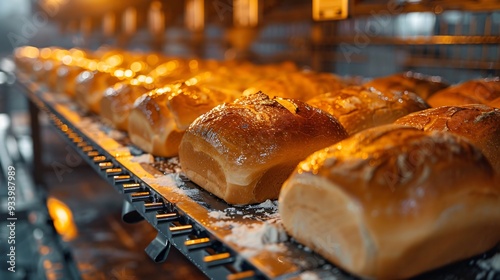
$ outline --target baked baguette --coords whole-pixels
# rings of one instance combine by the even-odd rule
[[[455,106],[446,106],[428,109],[410,114],[395,121],[396,124],[407,125],[426,131],[447,131],[467,138],[470,142],[478,147],[490,162],[497,173],[500,174],[500,109],[478,104]]]
[[[438,91],[448,87],[448,84],[444,82],[442,78],[437,76],[430,76],[419,73],[408,71],[409,72],[399,73],[392,75],[373,79],[365,84],[366,87],[373,87],[380,91],[384,92],[392,90],[399,91],[409,91],[415,93],[425,100]]]
[[[329,93],[321,95],[307,101],[307,103],[323,110],[331,114],[336,117],[351,135],[365,129],[394,122],[396,119],[413,112],[429,108],[429,106],[419,97],[413,93],[405,91],[401,92],[395,91],[389,91],[381,92],[372,87],[368,88],[360,86],[352,86]]]
[[[495,246],[500,240],[500,185],[495,183],[492,167],[478,149],[463,138],[444,132],[424,132],[415,128],[395,125],[388,125],[366,130],[327,148],[316,152],[300,163],[295,171],[285,183],[279,197],[279,211],[284,227],[294,238],[345,270],[362,277],[377,279],[400,279],[407,278],[452,262],[474,256]]]
[[[500,77],[495,77],[493,78],[479,79],[467,81],[450,87],[440,91],[427,100],[432,107],[474,104],[484,104],[494,106],[493,102],[498,98],[500,98]]]
[[[249,204],[277,198],[282,184],[299,162],[313,152],[346,138],[347,133],[337,120],[327,113],[296,100],[276,98],[271,99],[266,95],[261,92],[238,99],[232,103],[221,105],[201,116],[193,122],[182,139],[179,152],[182,169],[186,176],[203,188],[231,204]]]

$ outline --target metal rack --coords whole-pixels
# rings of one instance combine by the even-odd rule
[[[227,239],[231,232],[231,227],[220,226],[210,213],[234,208],[225,222],[234,223],[250,227],[269,222],[277,213],[264,207],[255,206],[236,208],[211,195],[183,177],[173,185],[166,186],[154,181],[160,176],[169,172],[158,168],[158,163],[165,163],[168,159],[157,159],[153,165],[136,162],[132,159],[143,152],[129,144],[127,138],[117,139],[110,136],[110,128],[100,122],[97,117],[84,114],[72,101],[63,96],[47,92],[43,86],[32,82],[23,74],[19,72],[17,84],[28,97],[34,108],[48,115],[49,119],[59,132],[88,164],[123,196],[126,203],[123,219],[130,222],[144,219],[158,231],[157,236],[145,250],[154,262],[161,262],[165,260],[172,244],[211,279],[301,279],[302,273],[313,273],[320,278],[341,279],[356,279],[340,270],[319,256],[292,240],[278,242],[283,251],[261,250],[248,254],[247,248]],[[457,263],[418,277],[417,279],[441,279],[446,276],[455,279],[471,279],[483,271],[474,263],[500,251],[499,247],[490,252],[486,253],[474,259]]]

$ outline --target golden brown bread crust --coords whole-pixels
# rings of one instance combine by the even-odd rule
[[[490,103],[495,102],[495,99],[500,98],[500,77],[496,77],[492,78],[471,80],[448,88],[440,91],[427,100],[432,107],[460,105],[475,104],[484,104],[496,107],[498,107]]]
[[[383,92],[394,90],[397,91],[409,91],[415,93],[425,100],[438,91],[448,87],[447,83],[443,82],[442,78],[435,76],[429,76],[414,72],[408,71],[409,72],[400,73],[384,77],[376,78],[364,84],[367,87],[373,87]]]
[[[120,130],[127,131],[128,127],[128,122],[130,111],[133,107],[135,100],[144,94],[152,90],[154,87],[153,83],[140,82],[135,79],[127,81],[119,82],[105,90],[104,95],[100,102],[100,107],[101,117],[116,128]]]
[[[280,214],[286,230],[297,240],[346,270],[362,277],[385,279],[398,279],[407,278],[452,262],[473,256],[494,247],[500,240],[500,185],[495,185],[492,167],[478,149],[462,138],[446,132],[425,132],[415,128],[396,125],[387,125],[366,130],[327,148],[316,152],[300,163],[294,173],[285,183],[280,194]]]
[[[490,162],[498,174],[500,174],[500,109],[478,104],[457,106],[446,106],[433,108],[410,114],[395,121],[396,124],[411,126],[426,131],[447,131],[464,137],[479,148]]]
[[[347,86],[347,83],[337,76],[332,74],[322,73],[318,73],[303,71],[292,71],[283,73],[277,69],[280,73],[279,75],[271,75],[270,77],[257,81],[244,91],[244,95],[252,94],[261,91],[266,93],[273,97],[278,97],[291,98],[301,100],[308,100],[318,95],[338,90]]]
[[[380,125],[391,123],[400,117],[413,112],[429,108],[429,106],[419,97],[413,93],[404,91],[402,92],[392,91],[382,92],[372,88],[367,88],[360,86],[352,86],[330,93],[321,95],[307,101],[307,103],[323,110],[331,114],[336,117],[351,135],[362,130]]]
[[[276,198],[283,182],[293,170],[298,162],[314,151],[332,144],[347,137],[347,133],[334,117],[299,101],[279,98],[270,99],[267,95],[260,92],[239,99],[231,103],[221,105],[196,119],[186,132],[181,143],[179,153],[182,168],[188,178],[210,192],[231,204],[250,204]]]
[[[98,114],[100,113],[100,102],[103,96],[106,89],[121,80],[107,72],[95,71],[88,71],[88,70],[80,73],[77,77],[75,88],[75,96],[76,100],[80,105],[84,109],[92,112]]]
[[[163,87],[144,94],[136,100],[129,115],[128,122],[128,132],[131,142],[136,145],[144,151],[155,155],[167,157],[178,155],[178,146],[184,132],[183,130],[179,130],[170,111],[167,107],[167,102],[170,95],[179,88],[180,84],[175,84]]]

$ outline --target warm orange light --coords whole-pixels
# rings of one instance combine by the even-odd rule
[[[43,59],[49,59],[51,55],[52,51],[50,48],[42,48],[40,52],[40,57]]]
[[[97,68],[97,62],[93,60],[89,60],[91,61],[88,61],[87,68],[92,71],[95,71]]]
[[[137,11],[134,7],[130,7],[125,10],[125,11],[123,15],[122,22],[124,30],[126,34],[132,34],[136,31],[137,23]]]
[[[60,200],[50,197],[47,201],[47,206],[49,214],[53,221],[56,231],[62,236],[64,241],[69,241],[73,239],[77,236],[77,228],[74,221],[70,208]]]
[[[197,60],[191,60],[190,62],[189,60],[189,65],[190,69],[194,70],[198,69],[199,64]]]
[[[126,78],[130,78],[133,77],[134,73],[132,70],[128,69],[124,71],[124,75]]]
[[[202,30],[204,27],[205,18],[204,17],[204,0],[187,0],[186,3],[186,15],[185,13],[186,24],[188,28],[195,31]]]
[[[259,17],[258,0],[234,0],[233,3],[234,10],[233,15],[233,22],[235,26],[244,27],[252,27],[257,26]]]
[[[137,72],[141,71],[144,67],[143,63],[138,61],[133,62],[130,66],[130,69],[135,72]]]
[[[124,75],[124,71],[120,69],[118,69],[114,71],[114,76],[119,77],[117,78],[122,78]]]
[[[116,67],[122,63],[123,61],[123,56],[116,54],[117,55],[113,55],[107,58],[105,61],[110,67]]]
[[[38,58],[38,57],[40,54],[39,49],[35,47],[29,46],[25,46],[27,47],[18,48],[20,49],[16,50],[16,55],[20,56],[18,57],[34,58]]]

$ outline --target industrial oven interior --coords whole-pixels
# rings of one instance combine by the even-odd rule
[[[113,1],[89,0],[8,0],[0,2],[0,134],[2,279],[496,279],[500,278],[500,4],[498,0],[350,0],[135,0]]]

